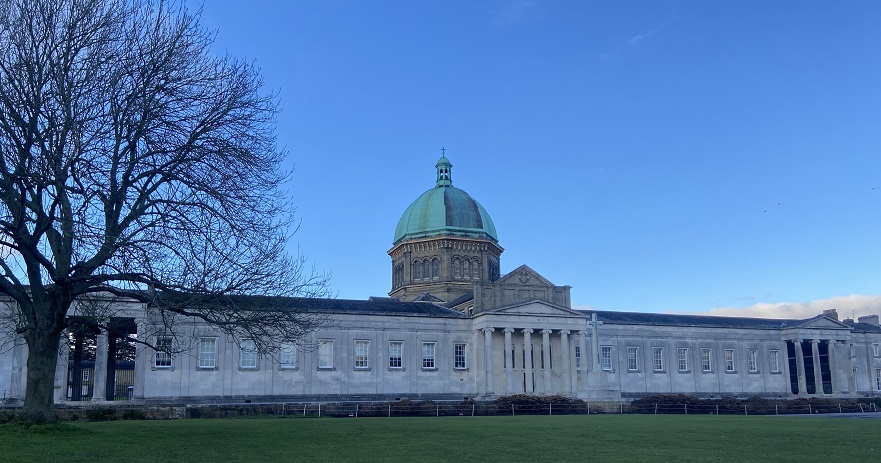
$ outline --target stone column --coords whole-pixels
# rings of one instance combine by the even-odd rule
[[[798,383],[798,395],[804,395],[807,393],[806,386],[805,370],[802,343],[802,339],[793,340],[795,349],[796,363]]]
[[[819,339],[812,339],[811,342],[813,363],[815,390],[815,394],[823,394],[822,373],[820,362],[819,349]]]
[[[137,399],[145,399],[145,380],[147,371],[152,371],[153,357],[152,350],[140,347],[136,349],[134,379],[133,397]],[[146,321],[143,319],[136,319],[137,333],[140,339],[144,339],[150,341],[154,341],[154,339],[146,339],[148,333]]]
[[[570,332],[569,330],[560,330],[561,348],[563,370],[562,379],[563,377],[562,388],[562,393],[571,394],[572,390],[572,382],[570,352],[569,340],[568,336]]]
[[[57,403],[67,400],[68,373],[69,349],[67,333],[63,332],[59,341],[59,352],[54,379],[54,402]],[[16,346],[18,342],[17,335],[14,335],[12,352],[13,358],[13,373],[10,385],[11,389],[7,394],[12,397],[15,397],[14,392],[16,381],[16,366],[15,358],[17,354]]]
[[[108,359],[108,337],[106,331],[102,330],[97,336],[96,345],[96,349],[92,382],[92,401],[106,401],[106,396],[107,363]]]
[[[834,360],[835,350],[835,340],[827,340],[827,352],[828,366],[830,374],[831,389],[831,393],[835,394],[836,390],[835,389],[839,381],[837,377],[837,373],[835,367],[837,364],[836,360]]]
[[[492,333],[494,332],[494,328],[484,328],[484,341],[485,359],[486,381],[486,395],[492,395],[494,392],[493,384],[492,345]]]
[[[534,393],[533,382],[533,366],[531,336],[534,330],[528,328],[522,330],[524,342],[524,363],[525,385],[525,393]]]
[[[541,331],[542,335],[542,351],[544,367],[543,377],[544,375],[544,393],[547,395],[551,394],[551,370],[550,335],[553,331],[549,329],[545,329]]]
[[[504,354],[505,362],[506,384],[506,394],[514,394],[514,380],[513,376],[514,360],[513,351],[512,334],[515,330],[509,326],[504,329]]]

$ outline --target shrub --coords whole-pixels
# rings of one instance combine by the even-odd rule
[[[98,408],[92,408],[86,410],[86,418],[91,421],[108,421],[116,419],[116,410],[112,408],[100,407]]]

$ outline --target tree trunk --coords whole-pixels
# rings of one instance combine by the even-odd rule
[[[60,335],[54,334],[42,333],[36,336],[27,336],[28,346],[27,375],[27,381],[22,419],[27,422],[36,423],[47,423],[56,421],[56,416],[53,408],[54,402],[54,384],[57,360],[59,353],[59,347]]]

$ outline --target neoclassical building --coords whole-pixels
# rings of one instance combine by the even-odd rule
[[[654,393],[683,393],[706,397],[736,396],[793,397],[863,397],[881,395],[881,328],[878,315],[840,320],[834,308],[805,320],[793,320],[640,313],[571,309],[570,286],[557,286],[524,264],[502,275],[502,251],[494,224],[486,210],[466,192],[453,186],[451,161],[442,156],[436,165],[436,184],[407,207],[396,227],[391,249],[391,292],[365,300],[285,299],[276,302],[326,315],[333,320],[332,326],[308,335],[307,350],[288,345],[270,355],[258,355],[247,340],[239,345],[205,326],[195,326],[192,351],[171,356],[148,348],[134,348],[123,339],[100,332],[79,333],[61,346],[55,380],[56,402],[127,399],[148,402],[299,401],[492,398],[510,394],[564,395],[593,400],[624,400]],[[0,350],[0,394],[7,403],[23,399],[27,350],[10,335]],[[116,332],[151,333],[143,305],[117,300],[132,316],[119,318]],[[167,341],[159,338],[149,340],[156,346]]]

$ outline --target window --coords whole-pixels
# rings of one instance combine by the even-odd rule
[[[770,350],[770,371],[773,373],[780,373],[779,362],[779,350]]]
[[[90,370],[88,369],[83,369],[82,372],[82,381],[84,382],[88,382],[90,378]]]
[[[663,347],[653,347],[652,351],[653,371],[664,371],[663,358]]]
[[[677,348],[677,355],[678,371],[688,371],[688,348]]]
[[[434,259],[433,257],[431,264],[432,266],[431,271],[431,275],[433,279],[435,279],[439,278],[439,259],[435,257]]]
[[[701,355],[702,371],[707,372],[711,372],[712,370],[711,353],[711,349],[707,348],[701,348]]]
[[[172,338],[168,337],[158,337],[155,342],[156,350],[154,356],[154,368],[168,368],[172,367],[172,358],[169,352],[172,344]]]
[[[334,340],[320,340],[318,347],[318,369],[334,369]]]
[[[413,274],[412,278],[415,280],[420,280],[421,278],[421,264],[419,261],[415,261],[413,265]]]
[[[601,368],[608,371],[612,370],[612,346],[601,346]]]
[[[284,343],[281,345],[280,356],[280,367],[283,369],[297,369],[297,351],[295,346],[291,343]]]
[[[734,349],[725,349],[724,353],[725,361],[725,368],[726,372],[734,372],[735,370]]]
[[[855,352],[855,348],[853,343],[850,343],[849,345],[850,357],[856,357]]]
[[[363,340],[356,340],[354,347],[354,369],[369,369],[369,341]]]
[[[881,344],[875,343],[874,343],[872,347],[873,347],[873,355],[874,357],[878,357],[881,356]]]
[[[257,351],[255,342],[252,339],[242,340],[240,355],[240,368],[245,369],[257,369]]]
[[[430,271],[430,261],[426,258],[423,262],[423,271],[422,273],[423,279],[427,280],[431,278]]]
[[[758,372],[758,356],[756,350],[748,350],[748,368],[750,372]]]
[[[628,346],[627,349],[627,365],[628,371],[638,371],[638,347]]]
[[[877,391],[881,391],[881,368],[876,368],[875,372],[876,388]]]
[[[466,343],[455,343],[454,346],[454,369],[465,369],[467,365],[466,360]]]
[[[436,357],[436,342],[422,342],[422,369],[436,369],[435,355]]]
[[[576,368],[577,372],[581,370],[581,351],[580,346],[576,345],[574,349],[574,353]]]
[[[212,369],[216,368],[216,356],[217,338],[200,338],[198,349],[198,367],[205,369]]]
[[[399,369],[403,368],[402,358],[404,341],[389,341],[389,363],[388,368],[393,369]]]

